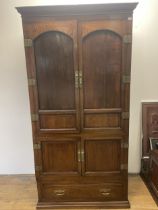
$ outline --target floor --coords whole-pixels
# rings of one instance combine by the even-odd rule
[[[0,210],[35,210],[36,203],[37,199],[36,185],[34,176],[32,175],[18,175],[16,176],[0,176]],[[129,198],[131,205],[131,210],[153,210],[157,209],[158,210],[158,208],[152,198],[146,187],[139,176],[130,176],[129,179]]]

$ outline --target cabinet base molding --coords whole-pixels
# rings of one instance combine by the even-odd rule
[[[53,202],[50,203],[46,202],[38,202],[37,204],[37,208],[35,209],[42,209],[40,210],[51,209],[60,209],[67,208],[71,209],[78,208],[104,208],[113,209],[126,208],[130,208],[130,204],[128,200],[126,201],[121,201],[105,202],[59,202],[61,203]]]

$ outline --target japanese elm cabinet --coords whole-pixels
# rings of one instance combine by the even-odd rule
[[[78,207],[117,208],[129,208],[128,195],[128,143],[129,109],[130,72],[131,64],[132,16],[133,10],[136,6],[136,3],[118,4],[59,6],[21,7],[16,9],[22,14],[27,70],[32,122],[34,154],[35,160],[35,169],[38,191],[38,209],[47,208],[74,208]]]

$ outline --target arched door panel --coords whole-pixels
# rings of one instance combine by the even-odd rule
[[[120,128],[121,126],[120,111],[121,113],[121,92],[122,56],[122,38],[116,33],[112,31],[108,30],[104,30],[95,30],[87,34],[82,39],[81,52],[82,50],[82,63],[83,85],[82,93],[83,119],[83,129],[92,129],[101,130],[111,128]]]

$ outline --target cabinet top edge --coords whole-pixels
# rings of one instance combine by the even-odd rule
[[[139,2],[135,2],[131,3],[122,3],[102,4],[92,4],[72,5],[65,5],[45,6],[32,6],[20,7],[16,7],[17,11],[23,16],[63,16],[68,15],[66,16],[75,15],[85,15],[102,14],[111,13],[115,14],[124,13],[132,13],[133,11],[136,7],[138,3]]]

